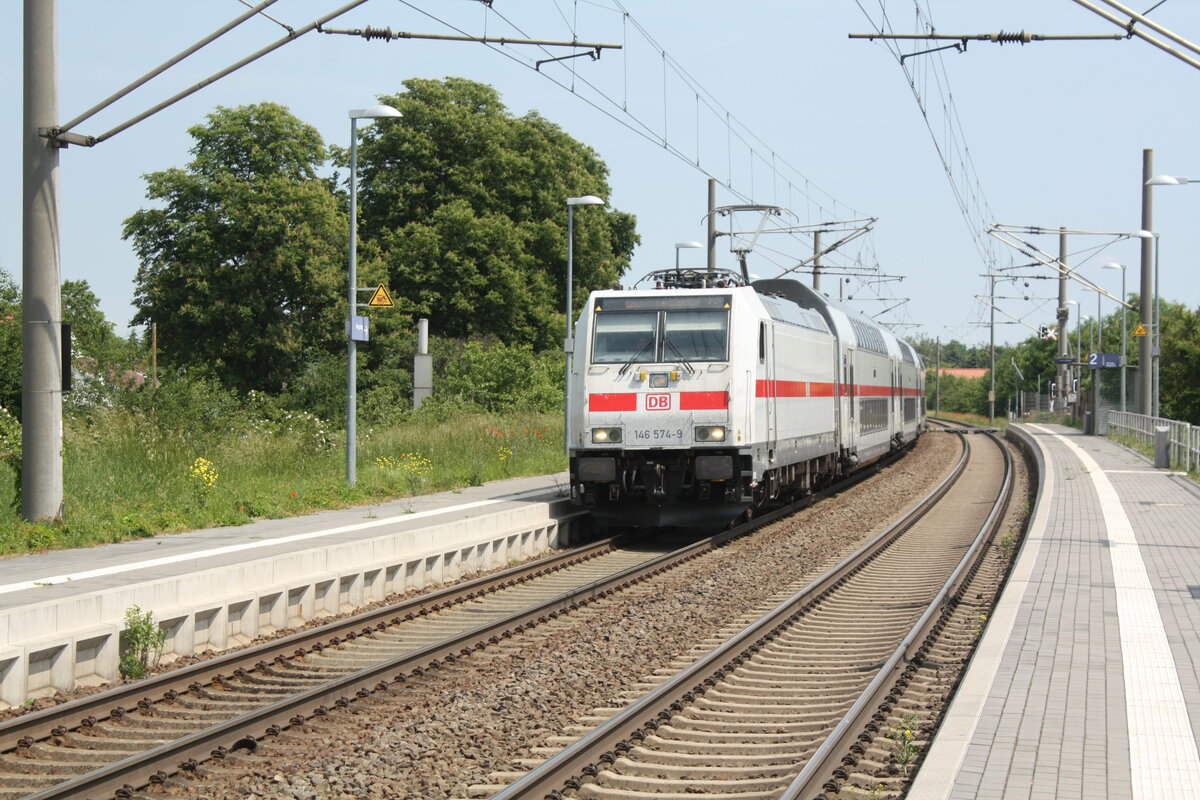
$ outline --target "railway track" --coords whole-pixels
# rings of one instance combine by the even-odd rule
[[[260,738],[272,736],[428,670],[446,664],[700,555],[794,510],[787,507],[756,518],[751,524],[680,547],[668,546],[663,538],[632,545],[617,537],[402,602],[38,712],[0,723],[0,800],[127,796],[233,752],[253,750]],[[874,471],[864,471],[830,492],[867,478]]]
[[[1007,450],[993,437],[971,437],[975,442],[956,471],[915,510],[820,578],[783,600],[714,649],[700,648],[676,674],[658,677],[654,691],[630,690],[622,706],[594,711],[563,749],[525,775],[495,774],[496,786],[476,786],[473,797],[494,793],[496,800],[573,796],[602,799],[707,796],[745,800],[818,797],[838,787],[866,751],[862,744],[880,736],[901,693],[953,610],[959,588],[971,577],[1009,501],[1013,466]],[[900,755],[912,759],[915,720],[903,720],[894,728]]]

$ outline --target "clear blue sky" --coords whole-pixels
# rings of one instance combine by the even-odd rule
[[[1155,172],[1200,178],[1197,92],[1200,72],[1139,40],[994,45],[972,41],[966,52],[919,56],[907,62],[929,110],[928,128],[897,61],[882,44],[848,39],[847,33],[870,31],[884,8],[896,32],[914,31],[914,2],[866,2],[823,3],[776,0],[748,3],[624,0],[625,18],[610,0],[495,0],[493,12],[475,1],[373,0],[329,25],[451,34],[441,19],[475,35],[612,42],[627,46],[596,61],[584,58],[544,68],[553,81],[526,66],[543,55],[510,44],[500,52],[477,44],[405,41],[387,43],[313,32],[93,149],[70,147],[61,157],[62,278],[88,280],[120,334],[131,316],[135,257],[121,237],[122,220],[145,203],[143,174],[187,163],[190,128],[214,108],[268,100],[283,103],[335,145],[348,144],[347,109],[371,104],[410,77],[460,76],[495,85],[513,114],[535,109],[593,148],[610,166],[611,205],[636,215],[642,240],[629,279],[675,262],[674,242],[703,239],[707,173],[734,186],[718,190],[718,205],[752,202],[790,207],[800,224],[860,216],[879,217],[874,232],[832,262],[863,262],[905,279],[867,286],[855,278],[845,289],[872,316],[909,297],[879,319],[903,324],[898,331],[986,343],[985,266],[937,153],[944,152],[975,227],[994,222],[1109,231],[1138,229],[1142,148],[1155,149]],[[70,119],[244,11],[236,0],[120,0],[110,3],[59,0],[60,119]],[[921,7],[942,33],[971,34],[1005,30],[1046,34],[1118,32],[1116,27],[1069,0],[1013,0],[1003,3],[923,2]],[[15,21],[0,33],[0,103],[3,109],[0,218],[0,267],[20,281],[20,147],[22,26]],[[260,17],[75,129],[95,136],[283,35],[283,28]],[[1155,228],[1161,232],[1162,295],[1195,308],[1199,302],[1200,186],[1155,189]],[[1121,272],[1098,268],[1110,260],[1129,264],[1128,288],[1137,287],[1138,248],[1130,241],[1093,253],[1108,238],[1079,236],[1071,240],[1072,261],[1117,295]],[[1034,326],[1054,322],[1051,281],[999,285],[1000,308]],[[751,272],[773,278],[784,262],[807,255],[808,239],[764,236],[749,257]],[[1200,3],[1168,0],[1152,17],[1181,35],[1200,41]],[[343,0],[280,0],[267,12],[296,29],[339,6]],[[1007,323],[997,328],[997,341],[1019,341],[1031,329]],[[1095,314],[1096,294],[1073,286],[1086,314]],[[1001,266],[1028,260],[995,243]],[[702,265],[703,251],[683,250],[682,264]],[[1030,239],[1056,255],[1056,236]],[[718,265],[737,264],[723,244]]]

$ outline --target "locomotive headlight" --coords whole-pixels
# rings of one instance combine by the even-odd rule
[[[622,432],[620,428],[593,428],[591,434],[591,441],[598,444],[613,443],[618,443],[622,441]]]
[[[726,435],[726,429],[722,426],[701,426],[695,428],[694,435],[694,440],[700,442],[712,441],[717,442],[725,441]]]

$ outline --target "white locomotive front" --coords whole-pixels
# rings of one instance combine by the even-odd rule
[[[850,312],[793,280],[758,281],[752,286],[732,272],[686,273],[658,272],[656,289],[593,292],[576,327],[568,437],[572,499],[608,525],[716,527],[765,502],[797,496],[914,440],[924,426],[923,365],[913,349],[870,320]]]

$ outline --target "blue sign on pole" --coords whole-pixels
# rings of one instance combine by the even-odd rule
[[[1089,353],[1087,359],[1087,366],[1092,369],[1103,368],[1121,368],[1121,354],[1117,353]]]

